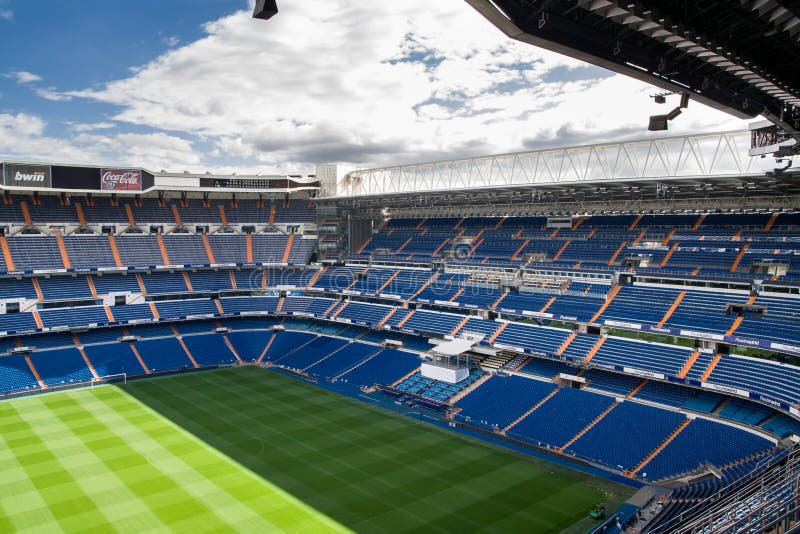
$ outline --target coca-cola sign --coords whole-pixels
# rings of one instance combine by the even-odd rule
[[[44,188],[49,188],[52,186],[51,167],[39,165],[26,165],[6,163],[4,166],[4,184],[7,186]]]
[[[101,190],[110,191],[141,191],[142,187],[142,175],[141,170],[123,169],[101,169]]]

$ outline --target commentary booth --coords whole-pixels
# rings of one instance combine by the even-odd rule
[[[444,341],[434,346],[430,353],[432,359],[421,364],[421,372],[422,376],[452,384],[456,384],[468,378],[470,371],[471,361],[468,354],[475,345],[484,337],[468,335],[467,337],[453,339]]]

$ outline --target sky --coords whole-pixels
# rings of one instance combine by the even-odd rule
[[[661,91],[641,82],[507,38],[462,0],[278,0],[280,13],[268,21],[251,19],[251,0],[139,0],[132,2],[101,0],[0,0],[0,159],[139,166],[155,171],[233,173],[313,173],[316,163],[337,163],[346,170],[647,137],[647,116],[666,112],[678,102],[658,106],[649,96]],[[672,134],[740,129],[747,123],[695,102],[669,126]]]

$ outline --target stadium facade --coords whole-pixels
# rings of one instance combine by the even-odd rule
[[[230,366],[257,365],[294,374],[346,395],[376,399],[428,417],[450,427],[596,471],[633,486],[655,488],[637,527],[656,532],[785,531],[797,521],[797,443],[800,430],[800,192],[796,174],[747,155],[747,133],[737,132],[577,147],[352,172],[337,181],[335,167],[321,165],[314,176],[225,176],[27,162],[4,162],[0,213],[0,396],[13,397],[108,381]],[[636,524],[636,508],[627,507],[612,519]]]

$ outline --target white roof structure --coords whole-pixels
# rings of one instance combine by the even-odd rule
[[[467,352],[478,342],[478,339],[470,339],[458,338],[436,345],[433,349],[434,353],[440,356],[458,356]]]

